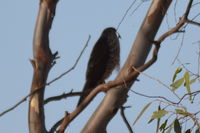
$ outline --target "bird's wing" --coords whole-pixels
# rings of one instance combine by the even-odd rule
[[[107,61],[107,57],[109,53],[108,49],[109,50],[107,43],[106,45],[105,42],[106,44],[106,40],[104,38],[100,38],[96,43],[94,47],[90,56],[90,58],[88,64],[87,70],[86,77],[89,77],[89,75],[95,73],[93,72],[97,72],[96,71],[100,64],[101,66],[103,62],[104,64],[106,59]]]

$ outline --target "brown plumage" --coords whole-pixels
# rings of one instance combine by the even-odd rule
[[[81,95],[78,104],[79,105],[91,91],[93,89],[98,85],[104,82],[104,80],[108,78],[114,69],[114,68],[119,67],[120,58],[120,54],[119,37],[117,36],[116,29],[111,27],[107,28],[106,28],[102,33],[100,37],[94,46],[92,51],[90,57],[87,68],[86,75],[86,81],[82,91],[84,91],[88,90],[88,92]]]

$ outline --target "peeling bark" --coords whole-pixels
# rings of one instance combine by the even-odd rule
[[[33,55],[34,59],[31,62],[34,70],[33,77],[32,81],[31,92],[33,92],[39,89],[39,90],[30,97],[29,108],[29,133],[46,133],[45,123],[44,106],[44,96],[45,86],[48,74],[51,68],[55,58],[56,54],[53,55],[49,47],[49,36],[48,38],[49,33],[52,23],[55,12],[55,8],[57,1],[58,0],[42,0],[41,2],[40,0],[40,5],[39,12],[35,29],[33,41]]]

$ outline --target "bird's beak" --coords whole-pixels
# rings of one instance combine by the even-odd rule
[[[117,35],[119,39],[121,39],[121,35],[117,32]]]

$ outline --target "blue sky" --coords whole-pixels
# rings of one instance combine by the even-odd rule
[[[60,0],[57,6],[56,14],[50,34],[50,45],[52,52],[58,51],[61,58],[57,60],[57,63],[49,73],[48,81],[49,81],[70,68],[74,63],[88,38],[91,34],[91,39],[88,46],[75,69],[70,73],[46,88],[45,97],[52,96],[71,91],[72,88],[75,91],[81,91],[85,78],[85,72],[90,52],[94,44],[100,35],[104,28],[112,26],[116,28],[125,12],[132,2],[132,0],[103,0],[99,1],[93,0],[82,1],[72,0],[68,1]],[[0,14],[1,18],[0,25],[0,57],[1,61],[0,72],[0,86],[1,90],[0,97],[0,112],[14,104],[27,94],[29,93],[32,79],[33,69],[29,61],[32,57],[32,41],[34,28],[39,6],[39,1],[29,1],[25,0],[17,1],[6,0],[1,2],[0,7]],[[173,73],[179,65],[178,61],[171,65],[181,44],[182,34],[175,40],[173,40],[176,36],[169,38],[163,43],[159,53],[159,60],[149,69],[144,72],[160,80],[166,84],[170,85]],[[122,37],[121,41],[121,66],[123,65],[139,28],[147,11],[151,1],[144,2],[131,16],[132,11],[142,2],[138,0],[130,11],[121,25],[118,31]],[[0,129],[2,132],[13,133],[15,132],[24,133],[28,132],[27,118],[28,114],[28,100],[14,110],[0,118]],[[186,30],[183,46],[179,56],[183,63],[188,62],[192,64],[187,67],[197,73],[197,54],[199,47],[194,42],[199,41],[200,30],[195,26],[188,26]],[[79,98],[75,97],[57,102],[52,102],[45,106],[46,120],[47,130],[59,119],[64,116],[64,111],[72,112]],[[138,92],[150,95],[157,95],[166,96],[172,99],[175,99],[172,93],[164,87],[153,80],[141,75],[139,78],[140,82],[135,83],[132,89]],[[71,123],[67,129],[71,133],[80,132],[84,124],[89,118],[92,112],[93,112],[104,95],[102,92],[91,104],[87,109],[83,112]],[[133,94],[130,91],[128,101],[125,105],[129,105],[133,107],[126,110],[127,119],[132,123],[142,108],[152,100]],[[157,104],[150,106],[149,110],[133,128],[134,132],[155,132],[155,123],[147,124],[153,110],[156,110]],[[128,133],[127,129],[118,113],[108,126],[108,132],[119,132]],[[157,37],[168,30],[167,22],[171,28],[175,25],[174,14],[174,2],[169,10],[167,19],[165,18],[157,35]],[[181,17],[188,0],[179,0],[177,4],[176,12],[177,19]],[[199,5],[192,10],[191,17],[199,13]],[[113,74],[110,78],[111,81],[116,76],[117,72],[113,72]],[[196,89],[197,85],[192,86]],[[199,3],[199,0],[194,1]]]

